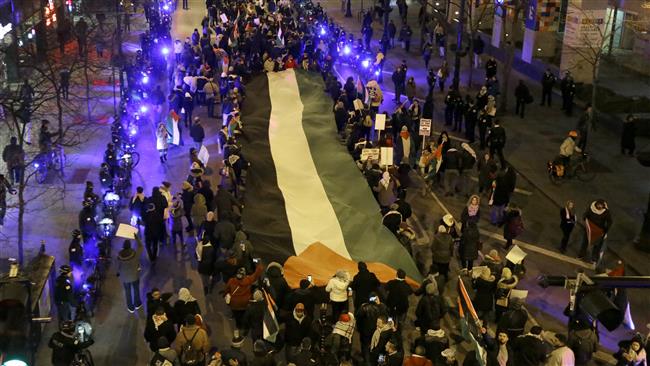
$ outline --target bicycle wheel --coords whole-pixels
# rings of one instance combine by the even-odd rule
[[[575,175],[577,179],[583,182],[589,182],[595,179],[596,175],[596,173],[588,169],[586,163],[582,163],[576,168]]]

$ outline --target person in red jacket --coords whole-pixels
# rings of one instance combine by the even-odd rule
[[[432,361],[425,357],[425,351],[424,347],[420,346],[416,346],[414,354],[405,358],[403,366],[433,366]]]
[[[224,292],[226,302],[230,307],[238,329],[241,329],[243,316],[246,310],[252,295],[252,285],[259,278],[263,271],[263,266],[258,263],[255,272],[249,275],[246,275],[246,271],[243,267],[238,269],[236,275],[228,280]]]

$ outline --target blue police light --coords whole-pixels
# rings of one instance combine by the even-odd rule
[[[362,62],[362,66],[365,68],[368,68],[370,64],[369,60],[365,59],[367,60],[363,60]]]
[[[84,283],[82,286],[83,290],[87,291],[91,288],[93,287],[88,283]]]
[[[346,45],[343,50],[343,52],[345,55],[349,55],[351,52],[351,51],[350,47]]]
[[[130,134],[131,136],[135,136],[137,133],[137,129],[135,128],[131,128],[130,130]]]
[[[34,163],[34,167],[37,168],[41,167],[40,166],[40,164],[38,163]]]
[[[164,4],[166,5],[163,5],[163,10],[165,11],[169,11],[170,9],[170,8],[168,4]]]
[[[149,80],[149,76],[145,75],[144,77],[143,75],[142,82],[144,84],[148,84]]]
[[[374,74],[376,75],[374,76],[379,76],[380,72],[379,70],[376,70]]]
[[[325,28],[321,28],[320,30],[320,34],[323,35],[327,34],[326,33],[326,32]]]
[[[146,113],[148,111],[148,107],[146,105],[142,105],[139,110],[140,110],[141,113]]]
[[[165,47],[163,47],[162,50],[162,54],[164,55],[168,55],[170,51],[169,52],[169,48]]]

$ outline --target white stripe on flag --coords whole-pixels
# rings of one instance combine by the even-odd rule
[[[269,129],[269,144],[277,175],[277,183],[284,198],[288,221],[291,229],[294,249],[297,255],[303,252],[307,247],[315,242],[320,242],[345,258],[351,258],[346,246],[338,219],[316,169],[302,124],[303,107],[295,72],[290,70],[274,73],[268,73],[271,110]]]

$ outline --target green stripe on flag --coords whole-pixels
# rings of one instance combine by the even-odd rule
[[[303,106],[303,129],[308,141],[311,155],[325,190],[339,221],[348,251],[353,259],[357,261],[381,262],[395,268],[402,268],[412,278],[420,282],[421,276],[411,256],[390,231],[383,226],[379,207],[365,179],[347,151],[338,141],[332,109],[332,100],[324,91],[324,85],[320,74],[296,70],[297,79]]]

